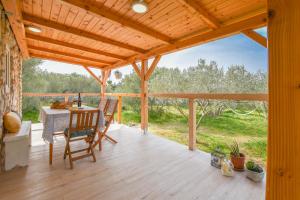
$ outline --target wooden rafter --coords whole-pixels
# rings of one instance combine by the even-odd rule
[[[83,46],[66,42],[61,41],[50,38],[37,35],[28,33],[26,33],[26,38],[29,39],[37,41],[46,42],[46,43],[53,44],[69,48],[87,52],[90,53],[101,55],[114,58],[121,60],[125,60],[126,58],[127,57],[123,56],[107,52],[90,48]]]
[[[104,67],[103,65],[94,65],[94,64],[92,65],[85,62],[76,61],[72,59],[67,59],[59,57],[55,56],[57,55],[49,56],[40,54],[32,52],[30,52],[30,56],[33,57],[43,59],[51,60],[59,62],[62,62],[70,64],[79,65],[83,65],[95,68],[100,68],[100,69]]]
[[[160,61],[161,55],[157,55],[159,56],[156,56],[152,63],[150,67],[147,71],[145,75],[145,80],[149,80],[151,75],[152,75],[152,74],[158,63]]]
[[[180,2],[186,6],[189,9],[195,12],[197,12],[207,25],[211,28],[216,29],[222,26],[222,25],[217,18],[216,18],[203,8],[197,1],[193,0],[179,0],[179,2]],[[254,31],[251,29],[247,30],[242,31],[242,33],[251,39],[263,46],[267,48],[267,39]]]
[[[21,51],[22,55],[24,58],[28,58],[29,56],[29,54],[26,42],[25,35],[25,30],[23,22],[21,8],[20,1],[18,0],[1,0],[2,4],[4,8],[7,13],[11,13],[8,15],[7,15],[13,32],[15,36],[17,43]]]
[[[191,11],[198,14],[205,23],[211,28],[216,29],[221,26],[221,25],[218,20],[200,5],[198,1],[192,0],[178,0],[178,2],[179,2],[185,6]]]
[[[66,56],[80,59],[94,62],[98,63],[109,64],[113,64],[110,62],[98,59],[88,57],[76,54],[60,51],[46,48],[42,47],[32,46],[33,45],[28,45],[29,50],[30,49],[39,51],[49,53],[55,54],[62,55]]]
[[[118,62],[111,66],[109,66],[105,69],[111,69],[116,68],[127,65],[134,62],[134,61],[152,57],[156,55],[161,55],[173,52],[182,49],[190,47],[208,42],[214,40],[230,36],[231,35],[237,34],[244,30],[262,27],[266,25],[267,17],[266,13],[262,13],[251,17],[244,20],[233,23],[205,33],[177,41],[173,44],[169,45],[165,45],[152,49],[146,53],[141,56],[137,55],[131,57],[125,61]]]
[[[243,34],[247,36],[251,39],[258,43],[259,44],[265,47],[266,49],[267,47],[267,38],[266,38],[253,30],[249,29],[250,30],[246,30],[242,31]]]
[[[98,7],[95,5],[81,1],[82,0],[61,0],[71,5],[84,10],[88,12],[88,13],[98,17],[103,17],[121,25],[142,33],[154,38],[165,42],[170,43],[171,39],[171,38],[166,35],[163,34],[136,21],[134,21],[127,17],[125,17],[116,12],[111,9],[104,7],[105,6]]]
[[[37,24],[46,27],[50,28],[67,33],[68,33],[79,36],[80,37],[85,37],[85,38],[94,40],[98,42],[102,42],[111,45],[119,47],[125,49],[140,53],[145,53],[145,50],[128,44],[111,39],[103,36],[94,34],[81,29],[76,28],[62,24],[42,18],[23,13],[23,18],[25,22]]]
[[[101,80],[100,81],[99,77],[96,76],[87,66],[83,66],[86,71],[98,82],[102,85],[103,84]]]
[[[136,63],[134,61],[132,64],[133,68],[139,77],[141,77],[141,72]]]

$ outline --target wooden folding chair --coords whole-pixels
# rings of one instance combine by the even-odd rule
[[[106,111],[108,103],[108,99],[104,97],[102,97],[99,102],[98,109],[102,110],[104,113]]]
[[[110,126],[110,125],[114,119],[114,115],[117,109],[118,101],[117,99],[107,99],[107,101],[103,111],[104,113],[105,123],[104,130],[98,130],[98,139],[93,145],[93,147],[96,147],[99,143],[99,149],[101,152],[102,148],[102,142],[101,142],[104,136],[108,140],[113,143],[117,143],[117,141],[111,137],[106,134]]]
[[[72,170],[73,167],[73,161],[81,159],[87,157],[91,156],[93,157],[93,161],[96,162],[96,158],[92,147],[93,143],[96,133],[98,125],[100,112],[97,108],[92,110],[75,110],[71,111],[70,115],[70,119],[69,128],[67,128],[64,132],[65,137],[66,141],[66,145],[64,154],[64,158],[65,160],[67,155],[69,158],[70,166]],[[88,145],[88,147],[86,148],[73,151],[71,151],[71,147],[70,143],[77,141],[81,141],[79,140],[85,140]],[[75,157],[73,157],[73,154],[76,154],[81,152],[85,152],[86,153]]]

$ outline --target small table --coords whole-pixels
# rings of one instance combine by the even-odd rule
[[[55,134],[55,132],[63,132],[69,125],[70,115],[70,111],[67,109],[52,109],[49,107],[42,107],[40,111],[40,113],[39,117],[43,124],[43,132],[42,137],[45,141],[49,143],[49,163],[52,164],[53,144],[54,142],[53,137]],[[105,125],[105,121],[104,114],[102,110],[100,110],[100,114],[99,118],[98,127],[99,130],[103,129]],[[97,108],[84,106],[83,109],[86,110],[91,109],[95,109]]]

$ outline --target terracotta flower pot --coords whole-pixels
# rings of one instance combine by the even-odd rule
[[[234,167],[234,170],[237,171],[244,171],[245,155],[241,153],[240,152],[240,156],[238,157],[231,155],[231,161]]]

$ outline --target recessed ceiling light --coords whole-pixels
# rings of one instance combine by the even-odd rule
[[[41,33],[42,31],[42,29],[38,27],[31,25],[29,25],[26,27],[29,31],[37,33]]]
[[[148,10],[148,4],[143,0],[133,0],[132,5],[133,6],[131,6],[134,12],[139,13],[146,13]]]

